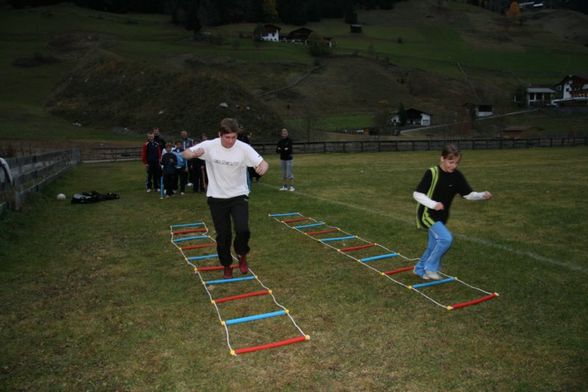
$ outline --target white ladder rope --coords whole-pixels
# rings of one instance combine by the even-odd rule
[[[233,349],[231,343],[230,334],[228,326],[223,319],[219,308],[198,266],[192,262],[178,243],[174,230],[182,227],[187,228],[191,227],[202,228],[200,235],[207,238],[210,242],[216,244],[216,240],[207,233],[209,233],[208,228],[204,222],[202,221],[189,224],[184,224],[170,225],[170,241],[178,250],[188,265],[192,267],[195,273],[198,277],[215,309],[218,318],[225,331],[227,345],[230,351],[231,355],[236,355],[237,350]],[[287,308],[278,302],[271,289],[264,284],[254,272],[251,268],[247,269],[256,282],[267,291],[272,300],[277,307],[281,308],[294,326],[302,336],[309,340],[310,337],[304,333],[304,332],[296,322]],[[234,261],[238,261],[238,259],[232,255],[231,255]],[[177,238],[181,239],[182,237]]]
[[[485,298],[452,305],[445,305],[418,289],[419,285],[407,285],[393,278],[383,271],[378,269],[345,251],[330,244],[327,238],[318,238],[314,235],[327,234],[311,230],[309,231],[301,230],[311,227],[321,227],[328,232],[336,232],[340,234],[344,234],[344,237],[354,237],[349,239],[357,240],[381,249],[402,259],[406,262],[412,262],[417,261],[421,258],[409,258],[378,243],[369,241],[361,237],[345,231],[338,227],[329,225],[324,222],[311,217],[307,217],[299,212],[267,214],[276,221],[318,242],[359,263],[363,266],[387,278],[394,283],[410,290],[416,292],[433,303],[450,311],[455,308],[469,306],[498,296],[498,293],[487,291],[467,283],[457,277],[448,275],[440,272],[448,281],[459,283],[473,290],[486,294]],[[302,220],[310,222],[302,225],[292,225],[289,223],[294,223]],[[432,281],[426,285],[435,285],[435,281]],[[289,219],[279,219],[289,217]]]

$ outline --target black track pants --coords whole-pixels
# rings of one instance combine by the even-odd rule
[[[250,236],[248,221],[248,196],[244,195],[228,199],[221,199],[208,197],[208,203],[211,213],[214,226],[216,231],[217,251],[221,265],[227,266],[232,264],[231,250],[232,232],[232,223],[235,227],[235,234],[234,249],[237,255],[244,255],[248,253],[250,249],[248,244]]]

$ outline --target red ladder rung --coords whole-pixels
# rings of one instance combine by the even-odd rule
[[[196,270],[200,272],[212,271],[223,270],[224,268],[225,267],[221,265],[219,266],[210,266],[196,267]],[[238,265],[236,264],[232,265],[231,266],[232,269],[238,268]]]
[[[215,242],[211,242],[211,243],[198,244],[194,245],[190,245],[182,247],[180,248],[183,250],[189,250],[198,249],[215,246],[216,244]]]
[[[339,231],[339,229],[337,228],[330,228],[332,229],[328,229],[317,231],[305,232],[305,234],[309,235],[313,235],[324,234]]]
[[[224,297],[218,299],[214,299],[214,302],[218,304],[219,303],[227,302],[240,299],[257,296],[261,296],[270,294],[270,290],[260,290],[262,291],[257,291],[253,292],[230,296]]]
[[[310,219],[311,218],[304,217],[301,217],[297,218],[287,219],[280,222],[284,223],[291,223],[298,222]]]
[[[364,249],[375,246],[377,245],[374,243],[368,243],[370,244],[366,244],[357,246],[348,247],[339,249],[339,251],[343,252],[347,252]]]
[[[498,296],[498,293],[492,293],[492,294],[473,300],[460,303],[448,306],[448,309],[451,310],[465,307],[478,304],[482,302],[484,302],[494,298]]]
[[[262,350],[278,347],[295,343],[302,342],[309,339],[307,336],[298,336],[300,337],[292,338],[288,339],[267,344],[256,346],[243,348],[235,350],[234,351],[235,354],[242,354]]]
[[[186,234],[200,232],[205,232],[208,230],[205,228],[197,228],[193,229],[190,229],[178,231],[173,232],[173,235]]]
[[[388,275],[392,275],[407,271],[412,270],[413,270],[414,267],[412,266],[408,266],[410,267],[405,267],[389,271],[382,272],[384,273],[382,274]]]

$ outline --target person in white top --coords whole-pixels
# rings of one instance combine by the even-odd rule
[[[246,256],[250,249],[248,244],[250,236],[248,213],[248,202],[249,188],[247,182],[247,168],[252,166],[259,175],[264,175],[269,167],[268,163],[249,145],[236,139],[239,128],[237,121],[231,118],[226,118],[220,121],[219,137],[212,140],[206,140],[187,149],[183,152],[184,158],[189,159],[199,158],[205,161],[208,179],[207,196],[212,218],[216,233],[217,251],[220,262],[224,267],[224,278],[232,278],[232,257],[230,251],[232,239],[232,223],[235,227],[235,240],[233,245],[239,261],[239,270],[245,275],[248,271]]]

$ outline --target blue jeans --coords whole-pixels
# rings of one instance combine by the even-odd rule
[[[415,273],[422,276],[426,271],[435,272],[439,271],[441,267],[441,258],[451,246],[453,239],[452,235],[442,222],[437,222],[428,229],[428,246],[415,267]]]

